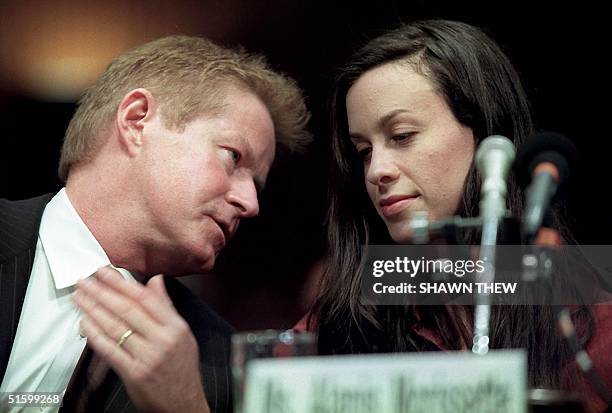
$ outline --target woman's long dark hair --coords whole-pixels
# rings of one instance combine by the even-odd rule
[[[464,23],[438,20],[411,23],[374,39],[356,53],[340,71],[331,97],[332,165],[330,176],[330,207],[328,215],[330,251],[330,263],[321,285],[320,295],[313,308],[312,317],[318,328],[319,349],[322,354],[418,351],[436,350],[435,346],[414,332],[417,325],[436,331],[445,349],[470,348],[472,307],[428,306],[417,315],[410,306],[368,306],[360,302],[361,270],[364,264],[361,245],[393,243],[365,191],[362,163],[348,137],[345,99],[349,89],[366,71],[390,62],[403,61],[429,80],[444,99],[458,121],[472,129],[476,145],[487,136],[497,134],[507,136],[518,146],[534,131],[529,104],[517,73],[506,56],[496,44],[480,30]],[[529,376],[531,386],[561,387],[560,369],[570,361],[571,355],[565,343],[557,336],[555,319],[550,307],[538,306],[493,307],[491,326],[492,348],[524,348],[528,350]],[[464,194],[457,213],[463,216],[477,216],[481,178],[472,166],[465,182]],[[509,181],[508,207],[517,218],[523,209],[523,196],[512,176]],[[590,336],[592,316],[588,308],[584,307],[575,315],[585,341]],[[566,240],[572,240],[555,214],[555,222]],[[475,243],[477,234],[468,232],[466,242]]]

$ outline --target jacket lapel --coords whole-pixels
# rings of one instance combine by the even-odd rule
[[[7,262],[0,264],[0,313],[2,316],[0,318],[0,378],[4,378],[5,373],[9,359],[12,346],[15,336],[32,266],[34,252],[31,248]]]
[[[12,201],[0,200],[0,383],[4,377],[17,328],[33,263],[38,232],[38,229],[44,208],[53,195],[49,194],[43,196],[22,201]]]

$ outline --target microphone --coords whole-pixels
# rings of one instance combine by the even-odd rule
[[[522,221],[522,228],[523,236],[530,242],[535,236],[542,224],[552,201],[570,177],[569,165],[573,163],[577,155],[577,151],[573,143],[563,135],[552,132],[546,132],[535,135],[529,139],[519,149],[515,166],[519,184],[526,189],[526,204]]]
[[[499,135],[495,135],[486,138],[481,142],[476,152],[475,161],[478,170],[484,178],[481,191],[480,216],[482,220],[482,232],[479,258],[487,263],[483,272],[477,275],[477,281],[482,282],[493,283],[495,276],[495,249],[499,224],[506,212],[507,179],[508,173],[514,159],[516,152],[514,145],[508,138]],[[489,329],[491,309],[489,293],[476,293],[476,306],[474,314],[474,330],[472,348],[473,354],[482,355],[487,354],[489,350]]]
[[[502,218],[506,210],[507,180],[508,173],[514,159],[516,152],[514,145],[508,138],[498,135],[494,135],[486,138],[481,142],[476,152],[475,159],[476,166],[483,178],[483,182],[481,192],[480,215],[484,220],[492,218]]]

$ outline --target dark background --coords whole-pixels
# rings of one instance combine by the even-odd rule
[[[324,216],[327,179],[327,113],[325,105],[335,68],[368,39],[404,21],[435,17],[461,20],[482,27],[504,48],[522,76],[540,129],[555,130],[571,137],[581,152],[581,161],[574,172],[567,204],[571,226],[580,242],[587,244],[611,244],[612,215],[606,203],[612,145],[606,129],[610,117],[607,91],[609,40],[603,7],[595,4],[522,1],[485,2],[427,1],[328,2],[318,1],[257,1],[235,0],[219,1],[131,2],[109,1],[102,6],[67,0],[0,2],[0,198],[20,199],[59,189],[56,170],[63,133],[75,108],[76,93],[49,93],[35,84],[48,76],[48,69],[29,70],[52,55],[86,56],[95,55],[101,68],[115,55],[143,41],[173,33],[204,35],[226,46],[241,45],[251,51],[264,53],[275,67],[294,77],[305,91],[313,115],[310,127],[316,140],[311,153],[281,161],[279,168],[272,172],[261,202],[261,216],[244,224],[229,249],[223,254],[215,274],[191,277],[186,282],[239,329],[291,326],[302,315],[311,299],[325,252]],[[59,71],[70,83],[72,67],[69,60]],[[52,87],[62,84],[51,77]]]

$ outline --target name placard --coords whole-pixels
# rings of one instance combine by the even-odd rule
[[[461,352],[379,355],[306,357],[253,360],[249,365],[245,389],[243,413],[469,413],[525,413],[527,409],[526,396],[527,371],[525,352],[514,351],[493,351],[483,357]]]

